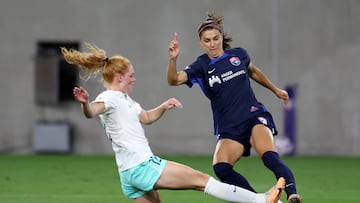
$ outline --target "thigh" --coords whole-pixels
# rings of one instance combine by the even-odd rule
[[[250,137],[250,142],[252,146],[256,151],[259,156],[262,157],[263,154],[268,151],[276,151],[276,147],[275,146],[273,137],[272,133],[269,128],[262,124],[257,124],[252,128],[251,139]]]
[[[134,200],[135,203],[161,203],[161,200],[159,192],[156,190],[152,190],[148,192],[142,196],[135,199]]]
[[[222,139],[218,140],[215,151],[213,159],[213,164],[215,164],[221,162],[225,162],[230,164],[233,165],[240,159],[245,150],[244,145],[235,140],[224,138],[226,139]]]
[[[164,169],[159,179],[155,184],[155,188],[160,189],[191,189],[204,191],[206,184],[210,177],[210,176],[206,174],[183,164],[178,163],[171,161],[167,161]]]

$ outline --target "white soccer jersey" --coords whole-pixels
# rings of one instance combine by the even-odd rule
[[[142,125],[139,119],[139,115],[141,111],[141,106],[127,95],[119,91],[107,90],[98,95],[93,102],[104,102],[105,106],[105,109],[103,113],[99,115],[102,124],[108,137],[112,142],[112,147],[115,153],[116,161],[120,172],[133,167],[149,159],[153,154],[151,150]]]

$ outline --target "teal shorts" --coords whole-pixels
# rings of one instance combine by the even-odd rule
[[[155,184],[158,180],[164,168],[165,168],[166,160],[160,158],[156,156],[151,156],[149,160],[142,163],[130,169],[123,171],[119,173],[120,179],[121,184],[124,195],[130,198],[137,198],[142,196],[153,189]]]

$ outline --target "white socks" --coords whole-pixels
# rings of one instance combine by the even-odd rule
[[[266,203],[266,195],[262,194],[258,194],[248,190],[235,186],[220,182],[211,177],[206,185],[204,192],[212,196],[224,201],[236,203]]]

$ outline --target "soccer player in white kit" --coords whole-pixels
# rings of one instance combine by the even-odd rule
[[[71,49],[61,48],[63,55],[68,63],[77,65],[81,69],[89,73],[89,75],[101,73],[105,84],[106,90],[99,94],[94,101],[89,102],[89,93],[82,87],[75,87],[73,91],[75,99],[80,103],[85,117],[90,118],[99,117],[102,124],[108,137],[111,142],[119,172],[123,192],[125,196],[133,199],[135,203],[162,203],[158,189],[189,189],[201,191],[221,200],[229,202],[264,203],[273,203],[278,202],[282,194],[285,182],[284,178],[280,178],[272,190],[266,193],[255,193],[233,185],[219,182],[209,175],[182,164],[163,159],[153,154],[145,134],[142,124],[150,124],[156,121],[169,109],[181,107],[181,103],[176,99],[172,98],[164,102],[154,109],[149,110],[145,110],[135,101],[129,96],[133,89],[133,85],[136,79],[133,66],[127,58],[119,55],[107,58],[105,51],[89,44],[85,44],[89,52],[81,52]]]

